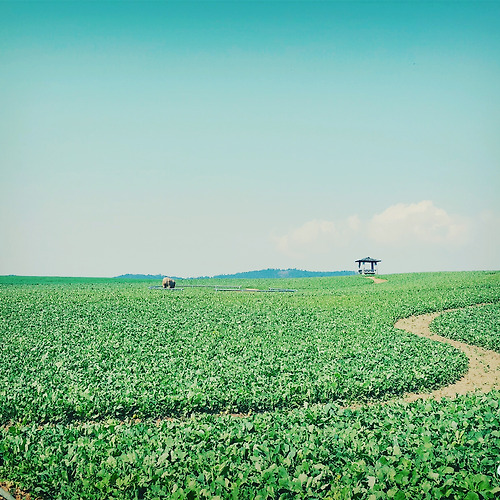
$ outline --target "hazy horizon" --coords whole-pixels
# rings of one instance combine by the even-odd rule
[[[299,271],[319,273],[352,272],[352,274],[341,275],[343,274],[328,276],[331,277],[338,277],[359,276],[358,269],[335,269],[316,271],[311,271],[306,269],[284,268],[267,268],[265,269],[254,269],[241,271],[237,271],[233,273],[226,273],[210,275],[177,276],[171,273],[123,273],[119,275],[109,276],[88,276],[66,275],[36,275],[2,274],[0,277],[39,278],[77,278],[114,279],[129,276],[153,276],[172,277],[176,279],[222,279],[226,278],[231,279],[234,274],[243,274],[263,271],[270,269],[281,271],[295,270]],[[375,276],[387,276],[401,274],[428,274],[437,273],[486,272],[500,272],[500,269],[483,269],[477,270],[471,269],[469,270],[439,271],[406,271],[386,273],[377,271]],[[299,279],[293,277],[285,276],[266,278],[269,279]],[[306,278],[312,278],[315,276],[310,276]],[[257,279],[267,279],[265,278],[254,278]],[[152,280],[157,278],[147,278]],[[365,277],[370,275],[361,275]],[[236,279],[244,279],[242,278],[233,278]],[[247,279],[255,279],[251,277]]]
[[[1,226],[0,275],[110,277],[125,274],[217,275],[271,268],[297,268],[312,271],[356,270],[355,259],[371,256],[380,259],[379,273],[485,270],[500,268],[500,2],[476,1],[398,2],[366,1],[91,2],[79,1],[0,2],[0,216]]]

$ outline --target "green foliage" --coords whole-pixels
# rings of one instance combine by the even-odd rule
[[[375,402],[417,391],[428,391],[455,381],[468,369],[465,356],[450,346],[423,339],[392,327],[400,317],[499,300],[500,273],[442,273],[387,276],[388,282],[378,286],[360,276],[349,277],[238,281],[240,286],[266,289],[270,287],[298,289],[295,294],[219,293],[210,288],[186,288],[181,292],[147,289],[151,282],[62,278],[30,278],[0,277],[0,346],[3,363],[0,377],[0,477],[17,481],[34,493],[60,499],[137,498],[495,498],[500,491],[496,472],[500,447],[498,393],[463,397],[453,401],[368,406],[356,411],[340,407],[355,402]],[[250,412],[250,417],[230,417],[229,412]],[[196,284],[213,284],[209,278]],[[481,323],[476,315],[467,321]]]
[[[454,298],[455,288],[447,296],[430,288],[434,284],[444,282],[441,276],[427,278],[427,290],[414,293],[411,286],[420,282],[420,277],[395,277],[388,283],[378,287],[361,277],[289,280],[300,291],[295,294],[217,293],[211,289],[190,288],[174,293],[149,289],[139,282],[60,283],[32,286],[6,286],[1,297],[2,322],[0,326],[2,358],[10,360],[0,374],[0,420],[57,421],[115,416],[161,417],[189,414],[193,412],[254,411],[299,407],[304,403],[351,402],[393,397],[404,393],[433,389],[457,380],[468,369],[465,356],[450,346],[428,341],[394,329],[393,324],[397,318],[411,313],[441,308]],[[472,300],[484,300],[486,289],[476,284]],[[458,298],[465,300],[471,289],[464,288]],[[257,282],[257,286],[268,288],[270,282]]]
[[[488,395],[472,395],[450,400],[383,405],[355,410],[344,409],[330,404],[287,411],[259,414],[245,418],[208,415],[182,420],[155,422],[120,422],[115,420],[81,425],[57,425],[45,426],[17,424],[1,431],[2,473],[21,481],[32,491],[41,491],[51,498],[119,499],[200,498],[414,498],[498,498],[500,483],[496,475],[500,454],[500,415],[498,401],[500,394],[495,392]]]
[[[431,330],[436,333],[445,337],[493,350],[500,353],[500,303],[497,303],[461,310],[446,313],[436,318],[431,324]]]

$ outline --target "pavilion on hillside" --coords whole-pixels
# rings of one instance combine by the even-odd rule
[[[381,262],[381,260],[376,259],[368,257],[354,261],[358,263],[358,270],[359,274],[368,275],[372,275],[377,274],[377,268],[376,270],[377,263]]]

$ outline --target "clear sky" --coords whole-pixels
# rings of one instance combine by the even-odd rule
[[[380,273],[500,269],[500,1],[186,1],[88,1],[29,2],[0,0],[0,274],[82,276],[113,276],[126,273],[166,274],[185,277],[238,272],[272,267],[317,270],[355,269],[355,260],[367,256],[381,259]]]

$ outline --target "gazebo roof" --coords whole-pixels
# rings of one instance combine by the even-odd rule
[[[375,262],[373,263],[381,262],[381,260],[376,259],[369,257],[368,257],[354,261],[359,263],[370,262]]]

